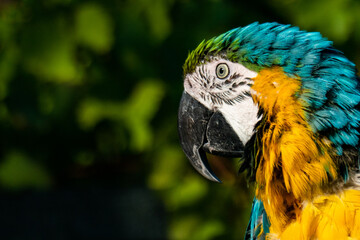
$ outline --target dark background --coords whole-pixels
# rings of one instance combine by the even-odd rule
[[[182,90],[182,66],[189,52],[203,40],[220,34],[235,27],[247,25],[255,21],[263,22],[272,21],[296,25],[305,30],[318,31],[328,38],[354,62],[360,65],[360,2],[353,0],[255,0],[251,1],[209,0],[126,0],[122,1],[30,0],[0,0],[0,239],[242,239],[248,221],[253,194],[252,185],[248,185],[243,175],[237,176],[238,161],[212,157],[211,164],[224,183],[218,184],[209,182],[196,173],[186,159],[179,145],[177,133],[177,109]]]

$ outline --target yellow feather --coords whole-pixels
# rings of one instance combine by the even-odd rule
[[[279,66],[262,70],[254,80],[253,90],[255,91],[254,100],[264,111],[263,121],[258,130],[263,132],[260,149],[256,156],[260,156],[256,177],[257,184],[256,189],[256,196],[263,201],[265,209],[271,224],[267,239],[297,239],[301,240],[316,239],[360,239],[360,190],[350,189],[345,190],[341,195],[326,195],[323,189],[329,181],[328,176],[335,180],[337,176],[337,171],[333,160],[336,156],[328,139],[322,138],[312,132],[305,118],[306,104],[297,97],[302,90],[299,79],[287,77]]]
[[[321,192],[321,187],[328,182],[328,172],[334,180],[336,177],[336,168],[332,158],[334,153],[327,139],[321,139],[312,132],[305,118],[304,110],[307,105],[296,96],[302,90],[300,80],[296,78],[291,78],[286,75],[280,67],[274,67],[262,70],[254,80],[253,90],[255,91],[254,100],[260,107],[264,109],[263,126],[259,127],[258,131],[263,131],[264,125],[269,126],[264,130],[262,140],[261,152],[258,169],[256,175],[257,187],[256,194],[263,202],[271,224],[271,232],[280,233],[301,211],[301,203],[305,200],[311,200],[313,197]]]
[[[320,240],[337,239],[360,239],[360,233],[359,229],[360,223],[360,190],[348,189],[343,192],[340,196],[336,195],[329,195],[317,197],[303,208],[299,217],[285,228],[283,232],[278,237],[283,240],[299,240],[316,239]]]

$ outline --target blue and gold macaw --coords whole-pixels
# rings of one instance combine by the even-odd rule
[[[216,155],[232,157],[242,157],[241,171],[247,171],[249,178],[254,181],[256,191],[245,239],[360,239],[360,176],[359,169],[360,85],[354,64],[332,46],[332,42],[322,37],[319,33],[301,31],[296,27],[274,23],[254,23],[245,27],[236,28],[202,43],[190,53],[184,65],[184,90],[179,109],[178,127],[182,148],[196,170],[210,180],[219,181],[209,167],[206,157],[206,152]]]

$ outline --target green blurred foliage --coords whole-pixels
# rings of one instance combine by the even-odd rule
[[[270,0],[245,2],[225,0],[124,0],[120,1],[56,0],[46,1],[22,0],[0,1],[0,185],[3,191],[45,190],[80,182],[85,185],[109,176],[119,185],[130,187],[140,185],[147,186],[161,201],[167,213],[168,239],[242,239],[248,220],[253,194],[243,175],[236,176],[237,163],[214,157],[210,162],[225,184],[215,184],[207,181],[196,173],[186,159],[179,145],[176,128],[178,103],[182,92],[182,65],[189,51],[195,48],[200,41],[238,26],[243,26],[255,21],[275,21],[297,25],[303,29],[321,32],[327,37],[352,60],[360,65],[360,28],[360,3],[355,0]],[[110,169],[116,169],[120,176],[111,176]]]
[[[112,45],[113,41],[113,23],[111,18],[105,10],[99,5],[92,3],[89,3],[79,6],[75,15],[75,37],[77,41],[81,44],[90,48],[97,52],[101,53],[109,51]]]
[[[322,34],[338,44],[341,44],[349,40],[349,38],[356,36],[357,40],[360,40],[360,29],[358,25],[360,21],[360,2],[352,0],[320,0],[316,1],[308,0],[289,0],[285,1],[275,0],[271,3],[276,9],[282,12],[290,19],[292,23],[310,31],[321,31]]]
[[[0,166],[0,181],[3,188],[10,189],[19,190],[27,188],[31,188],[40,189],[48,188],[51,184],[51,177],[43,167],[30,159],[22,153],[18,151],[14,151],[8,153],[4,158]]]
[[[111,120],[128,129],[130,134],[130,139],[126,139],[129,149],[140,152],[142,152],[151,148],[153,140],[153,133],[149,123],[158,109],[161,100],[163,96],[163,88],[160,81],[146,80],[140,82],[135,88],[129,98],[123,102],[103,102],[93,99],[84,99],[80,104],[78,112],[78,120],[81,128],[89,130],[94,128],[99,122],[105,119]]]

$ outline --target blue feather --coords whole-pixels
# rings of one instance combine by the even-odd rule
[[[287,76],[297,78],[302,81],[301,91],[296,95],[305,105],[306,118],[315,133],[319,132],[332,141],[339,154],[342,154],[342,149],[344,145],[358,146],[358,133],[349,129],[356,130],[360,125],[360,112],[354,110],[360,103],[360,86],[356,73],[355,64],[346,58],[342,52],[333,48],[331,41],[322,37],[320,33],[302,31],[295,27],[274,23],[268,23],[260,24],[256,22],[245,27],[233,29],[215,38],[209,40],[201,49],[197,49],[197,54],[192,55],[196,60],[190,58],[185,64],[184,68],[185,72],[194,70],[194,63],[201,60],[201,55],[217,54],[221,51],[227,51],[230,60],[241,63],[249,62],[261,67],[281,66]]]
[[[247,229],[245,237],[245,240],[252,240],[265,239],[265,234],[269,233],[270,223],[269,221],[262,202],[263,201],[259,200],[255,197],[253,201],[250,219]],[[260,235],[259,235],[262,229],[263,231],[260,237]]]

